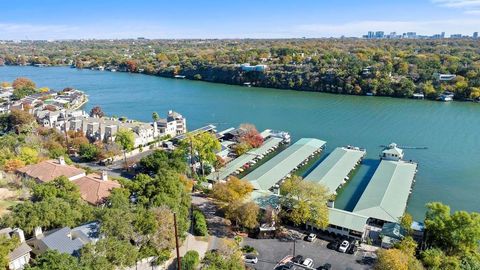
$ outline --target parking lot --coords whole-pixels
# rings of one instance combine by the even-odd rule
[[[356,260],[361,258],[363,253],[360,251],[353,255],[338,252],[333,250],[327,249],[328,242],[317,238],[314,242],[309,242],[302,240],[295,240],[295,255],[301,255],[305,258],[311,258],[314,262],[314,269],[327,263],[332,265],[332,270],[356,270],[371,269],[371,266],[362,265],[356,262]],[[285,241],[277,239],[259,239],[245,238],[243,244],[254,247],[258,252],[258,263],[251,266],[258,270],[272,270],[277,264],[281,260],[287,256],[293,254],[294,245],[294,241]]]

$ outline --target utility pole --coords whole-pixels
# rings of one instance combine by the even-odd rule
[[[173,213],[174,219],[174,224],[175,236],[176,246],[177,264],[177,269],[180,270],[181,270],[181,260],[179,250],[178,234],[177,229],[177,223],[176,214],[175,212]]]

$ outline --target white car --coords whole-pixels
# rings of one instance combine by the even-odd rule
[[[316,239],[317,235],[312,233],[310,233],[307,238],[307,241],[312,242]]]
[[[313,268],[313,260],[311,258],[307,258],[303,261],[302,265],[307,266],[305,267]]]
[[[344,240],[341,244],[339,248],[338,249],[340,252],[345,253],[348,249],[350,244],[349,243],[347,240]]]
[[[254,255],[248,254],[244,256],[244,262],[247,263],[256,264],[258,262],[258,258]]]

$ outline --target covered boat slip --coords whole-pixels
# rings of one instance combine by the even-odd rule
[[[303,179],[305,180],[322,184],[328,188],[331,193],[336,194],[336,190],[344,184],[349,174],[360,162],[365,155],[367,151],[356,148],[338,147],[324,160]]]
[[[303,138],[298,141],[247,175],[243,179],[250,181],[256,190],[268,190],[274,186],[274,185],[300,166],[305,161],[315,154],[322,150],[326,142],[324,141],[312,138]]]
[[[397,222],[404,213],[416,172],[417,164],[412,162],[402,161],[382,160],[365,190],[356,205],[353,211],[354,213],[381,221],[393,222]]]
[[[240,169],[246,164],[253,162],[258,158],[262,158],[266,154],[273,149],[277,148],[280,143],[282,142],[282,138],[271,137],[264,142],[259,148],[255,148],[242,155],[237,158],[226,164],[227,165],[216,172],[213,172],[207,176],[207,179],[212,181],[225,180],[229,176],[236,172],[236,171]]]

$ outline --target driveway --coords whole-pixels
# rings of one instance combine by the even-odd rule
[[[311,258],[314,262],[314,269],[326,263],[330,263],[332,266],[332,270],[356,270],[371,269],[371,266],[360,265],[355,261],[362,256],[361,252],[357,252],[357,254],[353,255],[341,253],[326,248],[327,242],[317,238],[313,243],[302,240],[296,240],[295,245],[295,255],[301,255],[305,258]],[[293,241],[284,241],[277,239],[260,239],[244,238],[243,245],[248,245],[253,247],[259,252],[258,263],[252,266],[256,269],[261,270],[272,270],[278,262],[287,256],[294,254],[294,245]]]

